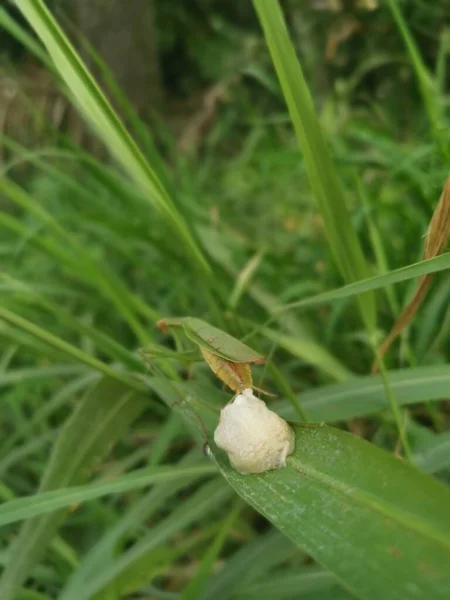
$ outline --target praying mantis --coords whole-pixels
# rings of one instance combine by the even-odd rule
[[[248,388],[257,389],[253,384],[251,365],[265,363],[265,358],[247,345],[219,329],[200,319],[193,317],[176,317],[159,320],[157,324],[160,329],[166,333],[172,328],[181,327],[187,337],[198,346],[205,361],[216,376],[221,381],[237,394]]]

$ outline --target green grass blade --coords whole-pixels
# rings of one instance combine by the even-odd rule
[[[48,56],[40,44],[38,44],[34,38],[21,26],[10,15],[4,8],[0,7],[0,26],[6,30],[9,34],[25,46],[24,47],[38,58],[50,69],[53,68]]]
[[[180,600],[195,600],[203,596],[202,592],[213,567],[214,563],[217,559],[222,548],[239,513],[242,509],[242,505],[241,501],[235,501],[234,506],[229,513],[228,517],[224,519],[219,531],[217,535],[207,550],[200,563],[196,573],[180,595]]]
[[[310,184],[322,215],[329,244],[344,279],[348,283],[356,281],[367,276],[368,270],[361,248],[347,210],[341,182],[331,157],[329,149],[316,114],[310,93],[301,68],[290,40],[278,1],[274,0],[254,0],[254,5],[262,26],[277,74],[285,97],[307,168]],[[369,330],[374,330],[376,317],[374,297],[370,294],[365,294],[359,301],[362,318]]]
[[[434,473],[442,470],[450,466],[450,432],[446,432],[436,436],[428,442],[415,449],[413,460],[414,464],[419,468],[429,473]]]
[[[432,273],[436,273],[450,268],[450,252],[434,258],[426,260],[404,267],[391,271],[386,274],[373,277],[326,292],[294,302],[285,305],[279,309],[279,312],[295,309],[304,308],[336,300],[355,296],[370,290],[380,289],[388,285],[401,282],[427,274]]]
[[[73,317],[71,313],[63,308],[58,304],[44,297],[38,293],[30,286],[22,282],[0,274],[0,282],[2,278],[11,283],[11,289],[26,295],[27,299],[37,305],[42,307],[51,315],[55,317],[63,323],[70,329],[88,337],[94,342],[96,346],[107,354],[111,358],[122,362],[129,368],[133,370],[138,371],[143,369],[142,361],[138,357],[112,338],[96,327],[85,323],[79,319]]]
[[[57,391],[43,405],[33,412],[32,417],[28,419],[22,428],[11,435],[0,445],[0,456],[8,456],[16,444],[22,440],[26,440],[30,437],[34,437],[40,426],[46,428],[47,420],[55,414],[63,405],[67,403],[78,393],[85,390],[96,382],[101,376],[97,373],[83,370],[82,375],[59,387]]]
[[[173,564],[177,564],[183,557],[189,558],[194,552],[200,552],[205,543],[209,542],[219,527],[207,524],[198,531],[184,533],[176,544],[166,543],[155,549],[151,549],[136,561],[132,563],[125,569],[106,587],[93,596],[93,600],[119,600],[130,597],[144,590],[148,594],[149,582],[170,573]]]
[[[50,238],[53,246],[63,249],[58,252],[64,256],[66,247],[70,247],[69,257],[64,260],[75,265],[77,274],[88,280],[92,286],[99,289],[103,294],[116,308],[123,316],[142,344],[148,341],[148,335],[134,314],[134,302],[131,294],[123,283],[109,267],[109,265],[92,258],[92,254],[86,251],[73,235],[57,222],[55,218],[44,208],[37,203],[27,192],[14,182],[4,179],[0,179],[0,190],[13,202],[35,217],[53,233],[55,239]],[[157,313],[153,311],[153,319],[157,319]]]
[[[405,44],[408,53],[418,82],[423,101],[430,123],[432,127],[434,136],[442,151],[447,160],[450,155],[449,145],[446,133],[447,127],[443,118],[443,103],[440,97],[439,90],[421,55],[416,43],[411,33],[407,23],[398,5],[397,0],[387,0],[388,5]]]
[[[93,390],[89,392],[65,425],[54,447],[39,489],[43,492],[81,483],[88,475],[91,468],[108,449],[124,435],[130,425],[146,406],[146,401],[143,396],[111,379],[103,379]],[[30,571],[42,555],[67,512],[63,510],[59,512],[31,519],[24,525],[13,547],[8,565],[4,571],[0,580],[0,597],[4,600],[13,600],[18,589],[29,575]]]
[[[291,560],[300,553],[293,543],[276,529],[272,529],[268,533],[258,536],[252,541],[239,549],[232,556],[228,558],[224,566],[208,584],[201,600],[227,600],[233,592],[233,597],[241,589],[245,589],[259,581],[272,569],[286,561]]]
[[[16,467],[37,454],[42,448],[46,448],[48,446],[54,441],[55,435],[55,431],[49,431],[41,435],[36,435],[26,442],[8,453],[0,460],[0,478],[3,478],[8,471],[11,471],[12,467]]]
[[[355,183],[360,197],[364,206],[367,227],[371,243],[372,248],[376,262],[378,274],[381,275],[390,272],[385,245],[381,234],[373,217],[367,189],[363,182],[355,176]],[[400,310],[399,303],[392,286],[386,286],[385,293],[390,306],[391,311],[395,319]]]
[[[354,417],[370,415],[388,408],[382,376],[378,374],[374,376],[357,377],[342,383],[323,386],[303,392],[298,396],[303,409],[311,421],[320,422],[324,421],[329,422],[345,421]],[[446,399],[450,386],[450,365],[440,365],[390,371],[390,384],[396,396],[399,406],[405,406],[435,400]],[[286,399],[275,405],[276,410],[286,418],[293,420],[297,418],[291,403]]]
[[[97,577],[99,572],[104,572],[116,558],[116,548],[120,542],[130,538],[147,521],[153,518],[155,514],[164,509],[168,502],[186,487],[186,481],[176,480],[175,481],[157,484],[151,491],[129,507],[118,522],[106,531],[102,537],[86,552],[78,567],[72,574],[62,591],[59,600],[78,600],[84,593],[85,589],[89,582]],[[178,463],[181,468],[200,466],[198,455],[191,452],[184,456]],[[112,583],[111,583],[106,585],[107,590]]]
[[[139,185],[149,203],[165,214],[187,248],[198,268],[209,273],[209,267],[204,257],[183,218],[156,173],[148,163],[106,98],[89,73],[68,39],[41,0],[18,0],[16,5],[44,44],[59,74],[67,86],[73,99],[85,118],[103,141],[110,152],[133,180]]]
[[[63,340],[16,314],[3,307],[0,307],[0,319],[32,335],[54,348],[73,358],[77,361],[98,371],[138,391],[144,391],[145,387],[136,379],[110,367],[110,366],[67,342]]]
[[[73,487],[44,492],[28,497],[13,500],[0,506],[0,526],[17,521],[27,519],[63,508],[112,494],[118,494],[148,486],[158,482],[169,481],[176,479],[186,479],[193,480],[197,477],[201,477],[215,473],[217,469],[212,465],[204,465],[205,466],[187,467],[183,468],[171,466],[153,467],[141,469],[114,479],[113,481],[101,481]]]
[[[231,467],[226,456],[212,445],[212,450],[223,475],[238,493],[304,550],[338,577],[340,581],[358,597],[370,600],[409,598],[412,585],[417,597],[445,600],[450,589],[450,492],[448,488],[404,462],[351,434],[325,426],[305,425],[296,427],[296,449],[285,468],[250,477],[240,474]]]
[[[229,298],[228,303],[231,310],[236,310],[238,303],[248,287],[251,280],[255,272],[258,268],[262,259],[263,254],[259,253],[252,256],[243,268],[236,279],[234,288]]]
[[[19,591],[17,596],[17,600],[51,600],[50,596],[42,594],[33,590],[29,590],[23,589]]]
[[[111,303],[129,324],[136,335],[145,344],[149,338],[148,330],[144,330],[134,314],[134,310],[130,310],[128,304],[133,303],[137,311],[154,321],[158,318],[159,314],[136,296],[126,289],[122,281],[111,272],[107,272],[109,268],[102,269],[100,264],[91,263],[94,269],[84,264],[85,268],[80,268],[82,263],[76,253],[67,250],[67,243],[69,236],[65,237],[64,242],[56,240],[54,236],[46,235],[41,233],[38,235],[18,219],[0,212],[0,225],[9,230],[28,243],[36,246],[55,261],[63,270],[67,270],[78,279],[103,295],[107,301]]]
[[[60,364],[47,367],[33,367],[23,368],[0,372],[0,388],[20,383],[29,380],[36,381],[53,377],[61,377],[79,375],[87,372],[85,368],[82,366],[70,364]]]
[[[382,358],[377,349],[375,354],[379,369],[382,379],[386,397],[397,425],[399,437],[407,459],[411,462],[412,458],[412,455],[408,437],[407,438],[406,427],[407,413],[402,415],[396,395],[392,388],[387,370],[385,366]]]
[[[111,583],[133,564],[137,562],[147,553],[169,539],[178,531],[195,522],[203,521],[208,512],[215,510],[231,497],[231,490],[224,485],[222,480],[215,478],[214,480],[203,485],[191,497],[181,504],[165,519],[161,521],[145,536],[131,548],[111,562],[109,566],[102,572],[97,574],[85,587],[81,592],[81,597],[89,598]],[[63,596],[62,600],[67,599]]]
[[[76,263],[72,254],[60,244],[55,242],[55,240],[49,236],[41,235],[37,236],[33,230],[18,219],[4,212],[0,212],[0,225],[18,236],[21,240],[25,240],[29,243],[33,243],[60,264],[61,264],[73,270]]]
[[[316,367],[322,372],[338,381],[343,381],[353,376],[352,373],[336,358],[325,348],[312,339],[305,336],[304,337],[294,336],[266,328],[262,328],[260,333],[294,356]]]
[[[253,0],[258,14],[285,97],[307,168],[311,187],[321,210],[328,241],[344,280],[351,283],[369,274],[365,259],[346,207],[344,194],[338,172],[335,167],[314,108],[314,104],[290,39],[278,1],[274,0]],[[376,322],[375,296],[370,292],[357,297],[362,319],[370,333],[374,333]],[[397,404],[395,398],[387,387],[387,391],[405,451],[409,455],[409,447],[403,429]]]
[[[306,325],[292,315],[283,314],[278,298],[260,287],[250,282],[247,289],[247,294],[258,304],[274,318],[269,321],[276,320],[282,326],[283,330],[288,331],[291,337],[296,336],[295,347],[305,360],[313,360],[316,367],[333,377],[345,379],[349,374],[344,367],[325,346],[319,343]],[[229,259],[226,247],[217,233],[202,227],[201,233],[203,242],[209,253],[233,278],[238,277],[238,271]]]
[[[445,321],[445,314],[449,311],[450,303],[450,278],[447,278],[437,287],[429,299],[427,303],[422,309],[422,313],[420,321],[417,325],[416,339],[414,344],[416,356],[421,360],[432,347],[434,341],[441,331],[445,333],[445,324],[443,328]]]
[[[260,598],[268,600],[273,598],[282,599],[292,599],[299,598],[309,600],[317,599],[324,600],[328,597],[321,594],[324,592],[329,592],[329,600],[355,599],[354,595],[339,588],[338,581],[336,577],[331,573],[315,568],[309,568],[304,571],[294,572],[294,569],[286,570],[281,570],[270,577],[266,578],[261,581],[245,587],[236,596],[237,599],[251,598]]]

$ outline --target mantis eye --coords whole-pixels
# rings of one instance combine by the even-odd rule
[[[246,389],[221,410],[220,420],[214,434],[214,440],[217,446],[226,452],[233,467],[243,474],[260,473],[286,466],[286,459],[294,450],[295,440],[293,431],[286,421],[268,408],[264,402],[253,395],[252,389]]]

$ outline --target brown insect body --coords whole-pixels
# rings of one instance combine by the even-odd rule
[[[205,360],[216,376],[232,390],[237,393],[249,388],[253,387],[252,377],[250,367],[248,364],[234,362],[223,358],[202,347],[200,347],[201,352]]]

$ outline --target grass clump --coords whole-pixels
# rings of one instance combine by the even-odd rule
[[[165,136],[152,140],[148,127],[134,117],[129,133],[42,1],[16,0],[17,8],[38,36],[40,57],[114,160],[103,160],[59,134],[57,147],[27,150],[16,141],[4,139],[12,158],[3,166],[1,228],[0,387],[2,392],[0,462],[2,599],[210,598],[267,597],[411,598],[411,580],[419,598],[448,598],[448,467],[450,463],[447,404],[450,382],[449,259],[444,239],[422,260],[423,240],[447,177],[446,50],[429,30],[440,19],[441,2],[428,9],[423,30],[411,31],[423,17],[393,0],[374,12],[370,26],[385,25],[390,31],[387,53],[371,55],[373,40],[362,37],[357,60],[343,52],[335,87],[308,86],[312,71],[301,46],[292,46],[277,1],[255,0],[253,16],[241,15],[259,50],[267,44],[280,84],[279,88],[267,52],[247,52],[245,65],[227,88],[233,99],[218,109],[211,130],[185,155]],[[278,396],[267,401],[281,415],[296,422],[296,451],[285,470],[246,478],[234,472],[211,441],[208,460],[201,450],[206,433],[211,440],[220,407],[231,398],[211,376],[195,344],[219,373],[225,361],[232,368],[239,360],[185,325],[171,343],[156,326],[157,320],[185,316],[200,318],[248,345],[267,363],[251,365],[251,383]],[[416,279],[439,271],[424,302],[385,358],[379,375],[369,374],[376,350],[414,294]],[[2,14],[2,25],[36,52],[36,40]],[[300,25],[295,7],[286,8],[295,43]],[[398,96],[406,69],[410,118]],[[448,213],[440,209],[439,231],[447,231]],[[240,367],[240,377],[249,382],[249,369]],[[310,12],[313,33],[317,14]]]

